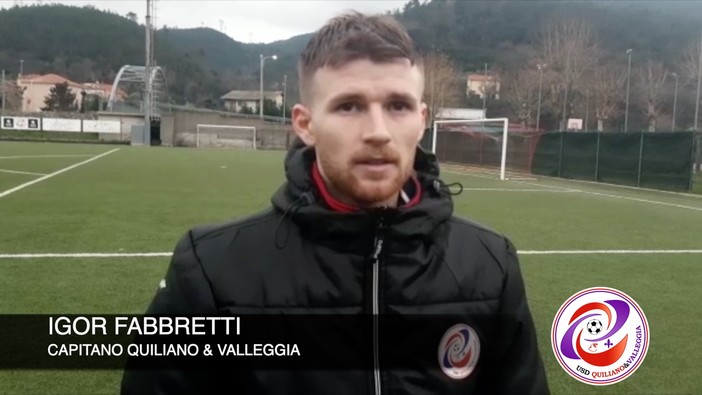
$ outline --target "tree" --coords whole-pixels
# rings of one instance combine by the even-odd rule
[[[531,122],[532,116],[538,104],[539,73],[529,69],[525,70],[520,70],[505,76],[505,90],[504,97],[510,103],[510,107],[513,113],[524,127]]]
[[[133,12],[129,12],[126,14],[126,18],[136,23],[138,22],[138,18],[136,14]]]
[[[620,109],[621,99],[623,89],[626,79],[626,72],[619,67],[611,63],[598,66],[591,74],[591,82],[588,86],[594,100],[595,112],[595,116],[597,120],[597,130],[602,132],[607,121],[616,116]]]
[[[454,106],[460,103],[461,98],[460,85],[457,84],[458,78],[457,68],[453,62],[447,55],[435,52],[432,52],[422,57],[422,63],[424,71],[425,81],[425,88],[423,100],[427,105],[429,112],[429,119],[432,124],[440,108]]]
[[[243,104],[240,108],[239,113],[246,114],[254,114],[254,109],[246,104]]]
[[[2,98],[4,97],[5,101],[4,106],[5,110],[10,111],[20,111],[22,107],[22,101],[23,93],[26,88],[20,88],[15,81],[6,80],[4,86],[0,86],[0,108],[2,108]]]
[[[638,73],[639,77],[640,89],[642,93],[639,97],[642,102],[650,132],[655,132],[657,120],[659,116],[662,104],[663,92],[668,73],[665,68],[660,62],[649,60],[646,65],[639,69]]]
[[[683,49],[681,58],[679,61],[677,66],[680,71],[680,75],[683,85],[686,85],[696,83],[700,68],[699,69],[700,55],[700,44],[696,39]]]
[[[76,96],[69,87],[67,82],[55,84],[50,90],[50,93],[44,100],[45,107],[42,108],[43,111],[75,111],[77,108],[75,103],[76,101]]]
[[[546,91],[549,97],[544,102],[544,106],[547,111],[560,116],[564,119],[568,116],[569,101],[574,95],[570,90],[574,85],[584,86],[581,80],[584,74],[589,71],[597,64],[600,54],[600,49],[592,27],[592,23],[585,19],[574,15],[559,14],[552,18],[538,34],[539,41],[535,63],[548,64],[545,80],[548,81]]]

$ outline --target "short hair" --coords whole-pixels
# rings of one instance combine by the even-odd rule
[[[304,103],[308,100],[309,81],[317,70],[324,67],[340,67],[352,61],[362,59],[368,59],[374,62],[382,62],[402,58],[408,59],[412,65],[420,62],[420,58],[415,50],[413,41],[405,28],[393,17],[384,15],[365,15],[356,11],[350,11],[331,19],[315,33],[301,53],[298,62],[298,82],[300,97]]]

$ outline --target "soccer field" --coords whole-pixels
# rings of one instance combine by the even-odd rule
[[[702,196],[671,193],[552,179],[501,182],[486,174],[465,173],[458,168],[443,168],[444,181],[462,183],[464,192],[454,197],[456,213],[484,224],[509,236],[518,248],[550,385],[554,394],[702,394],[702,376],[694,366],[702,366],[702,344],[698,341],[702,320]],[[143,313],[168,265],[169,255],[179,238],[193,225],[223,221],[263,209],[284,178],[283,152],[43,143],[0,142],[0,313],[98,314]],[[568,297],[582,289],[596,286],[614,287],[636,299],[648,318],[651,334],[650,348],[641,367],[625,381],[602,388],[577,383],[559,366],[551,348],[550,329],[557,310]],[[0,371],[0,394],[117,394],[121,371]]]

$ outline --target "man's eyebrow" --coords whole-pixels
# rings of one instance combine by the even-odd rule
[[[367,97],[363,94],[358,92],[346,92],[333,97],[329,102],[331,106],[334,106],[342,103],[349,102],[356,102],[365,101]],[[397,92],[392,92],[387,96],[388,100],[393,101],[403,101],[411,103],[417,102],[416,97],[409,93],[395,91]]]
[[[413,103],[417,101],[416,97],[408,93],[402,92],[394,92],[389,95],[390,100],[395,101],[403,101],[411,103]]]
[[[332,97],[329,102],[331,106],[335,106],[335,105],[347,102],[356,102],[365,100],[365,96],[363,94],[356,92],[345,92],[347,93],[342,93]]]

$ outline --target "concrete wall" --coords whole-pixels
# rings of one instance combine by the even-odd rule
[[[256,128],[258,149],[286,149],[293,140],[293,130],[291,125],[266,121],[262,121],[255,117],[248,118],[226,112],[175,110],[169,114],[164,114],[161,119],[161,139],[163,145],[182,146],[196,146],[197,124],[209,125],[252,126]],[[208,143],[212,146],[246,146],[245,141],[232,141],[215,143],[212,136],[206,137],[202,137],[201,143]]]
[[[121,134],[100,133],[100,141],[131,141],[131,131],[132,125],[143,125],[144,121],[143,115],[139,114],[132,114],[110,113],[102,112],[98,114],[98,120],[102,120],[119,121],[121,124]]]

